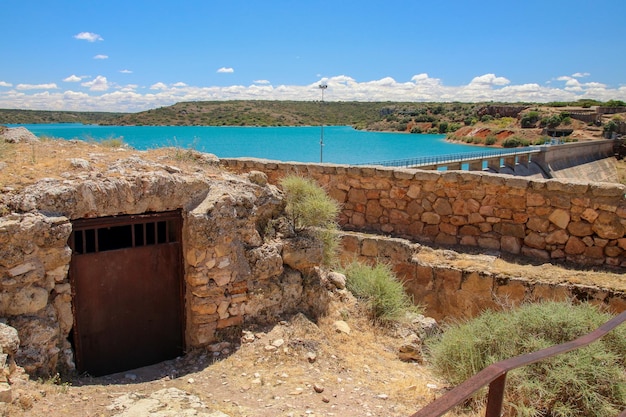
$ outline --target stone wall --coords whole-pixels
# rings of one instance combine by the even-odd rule
[[[326,187],[330,195],[342,205],[340,224],[346,230],[371,232],[448,246],[458,245],[527,256],[546,262],[566,261],[580,265],[605,265],[626,268],[626,211],[625,186],[611,183],[591,183],[571,181],[531,179],[478,172],[454,171],[426,171],[379,167],[286,163],[254,159],[225,159],[220,162],[230,170],[237,172],[256,170],[266,172],[271,183],[277,183],[281,177],[290,174],[310,176]]]
[[[427,315],[438,320],[474,317],[486,309],[499,309],[505,306],[513,306],[525,302],[547,300],[576,300],[589,302],[606,308],[616,314],[626,310],[626,291],[583,283],[568,282],[550,276],[541,269],[533,275],[544,275],[542,280],[530,277],[522,272],[512,273],[499,271],[495,264],[497,257],[486,255],[474,255],[460,254],[448,250],[438,251],[402,239],[356,233],[345,233],[342,238],[342,259],[347,262],[355,259],[367,263],[385,262],[392,266],[397,277],[403,282],[408,293],[413,297],[415,302],[424,306]]]
[[[314,316],[323,312],[325,304],[315,266],[321,262],[321,249],[309,239],[291,235],[286,231],[281,235],[268,233],[270,222],[280,223],[284,205],[281,194],[275,186],[267,184],[264,174],[257,172],[246,176],[193,174],[187,175],[172,167],[153,165],[144,170],[142,161],[132,158],[118,163],[126,169],[123,176],[90,172],[75,180],[43,179],[21,190],[4,189],[0,202],[11,212],[0,217],[0,320],[17,330],[21,344],[14,359],[32,375],[47,375],[74,369],[74,358],[70,340],[74,319],[72,309],[72,288],[68,274],[72,255],[68,243],[74,219],[181,210],[183,218],[183,253],[186,327],[185,331],[186,349],[203,346],[216,340],[219,330],[248,321],[272,322],[285,313],[301,311]]]

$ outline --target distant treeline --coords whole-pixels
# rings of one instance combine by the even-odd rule
[[[11,109],[0,109],[0,124],[13,124],[68,123],[99,124],[107,120],[119,117],[125,113],[89,112],[57,111],[25,110]]]
[[[431,130],[441,133],[452,131],[463,125],[470,125],[481,119],[487,109],[502,108],[507,106],[516,107],[516,112],[526,107],[541,107],[550,105],[531,103],[483,103],[393,102],[280,101],[246,100],[234,101],[210,101],[182,102],[170,106],[134,113],[77,112],[22,110],[0,110],[0,124],[61,123],[76,123],[110,125],[177,125],[236,126],[275,126],[346,125],[360,129],[398,131]],[[552,105],[591,106],[590,100],[584,102],[560,103],[551,103]],[[593,101],[593,105],[602,105],[603,103]]]

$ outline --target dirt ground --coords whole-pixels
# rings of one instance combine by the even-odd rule
[[[399,340],[390,329],[373,326],[357,302],[343,302],[332,308],[334,312],[322,318],[315,324],[302,315],[297,315],[270,328],[251,328],[255,341],[239,344],[224,342],[211,346],[213,350],[223,349],[217,353],[205,349],[191,352],[183,357],[140,369],[98,378],[84,376],[65,381],[57,380],[21,380],[13,383],[14,398],[13,404],[4,404],[4,416],[27,417],[112,417],[177,416],[224,417],[223,413],[230,417],[317,416],[409,416],[444,392],[445,384],[433,375],[428,366],[399,360],[397,355]],[[336,320],[344,320],[350,326],[350,334],[335,330]]]

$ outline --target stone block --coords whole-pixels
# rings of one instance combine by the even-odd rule
[[[566,229],[570,221],[570,215],[568,211],[561,209],[555,209],[550,215],[548,219],[554,224],[562,229]]]
[[[521,239],[513,236],[502,236],[501,241],[501,250],[505,252],[515,254],[519,254],[521,250],[522,245],[521,244]]]
[[[479,237],[478,240],[478,246],[482,248],[487,249],[500,250],[500,247],[501,248],[499,239],[497,239],[493,237]]]

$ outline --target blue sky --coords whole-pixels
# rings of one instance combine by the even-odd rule
[[[326,82],[325,101],[531,101],[540,102],[586,98],[626,100],[626,38],[621,33],[621,20],[626,14],[626,1],[551,0],[518,2],[453,0],[326,1],[160,0],[0,0],[2,23],[0,27],[0,108],[100,111],[137,111],[170,105],[180,101],[248,99],[289,100],[320,100],[319,83]]]

